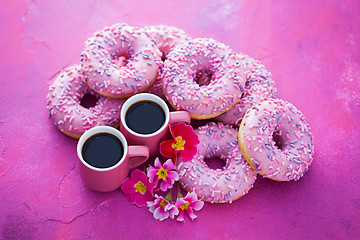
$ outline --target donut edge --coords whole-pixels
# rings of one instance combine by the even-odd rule
[[[69,137],[76,139],[80,139],[80,137],[81,137],[83,133],[79,134],[81,133],[74,133],[64,130],[60,129],[59,126],[56,126],[61,132]],[[117,123],[112,126],[109,126],[117,129],[120,127],[120,122]]]
[[[199,200],[209,203],[214,204],[212,203],[220,204],[224,204],[229,203],[230,205],[233,201],[235,201],[248,194],[246,194],[246,193],[236,198],[231,200],[231,202],[230,204],[230,200],[225,201],[227,202],[212,201],[214,202],[206,200],[205,200],[201,198],[198,196],[197,196]],[[178,182],[183,189],[187,192],[191,192],[188,188],[184,188],[183,185],[182,181],[180,180],[178,180]]]
[[[85,81],[84,81],[90,89],[91,89],[101,95],[107,97],[111,99],[126,99],[134,95],[141,93],[145,91],[152,85],[155,83],[159,75],[159,73],[158,71],[153,81],[148,83],[150,84],[141,89],[137,92],[136,93],[124,94],[116,94],[114,95],[110,93],[102,92],[96,90]]]
[[[284,181],[270,177],[266,177],[264,173],[260,170],[262,169],[257,169],[254,164],[252,160],[251,162],[251,156],[248,151],[246,146],[245,139],[243,135],[243,124],[246,118],[245,116],[244,116],[240,124],[238,135],[238,143],[241,151],[244,157],[247,162],[255,172],[256,172],[265,178],[280,182],[287,182],[285,181]]]
[[[240,98],[238,101],[231,105],[229,105],[225,111],[217,113],[217,114],[206,115],[204,116],[200,114],[194,114],[189,112],[185,109],[178,108],[168,99],[165,89],[164,91],[164,86],[162,86],[162,89],[166,98],[167,101],[172,107],[174,109],[177,111],[186,111],[190,114],[191,118],[191,119],[200,120],[206,120],[214,118],[223,114],[229,110],[231,108],[237,104],[240,100]]]

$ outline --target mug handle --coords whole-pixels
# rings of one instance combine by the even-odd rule
[[[149,157],[149,148],[146,146],[129,146],[128,152],[129,156],[129,164],[130,168],[133,168],[138,166],[147,161]]]
[[[175,112],[170,112],[170,119],[169,123],[172,124],[182,122],[186,122],[184,123],[190,124],[191,118],[190,114],[186,111],[173,111]]]

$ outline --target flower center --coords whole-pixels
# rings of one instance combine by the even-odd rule
[[[172,143],[172,147],[176,150],[174,151],[183,150],[184,150],[184,146],[185,142],[182,138],[183,137],[179,136],[175,138],[174,143]]]
[[[162,200],[159,205],[163,207],[164,210],[167,202],[164,200]]]
[[[145,184],[140,181],[139,181],[133,186],[137,189],[134,191],[139,192],[142,194],[144,194],[146,191],[147,190]]]
[[[165,180],[168,174],[167,175],[167,170],[162,168],[162,167],[157,171],[157,175],[159,179],[161,179]]]
[[[185,210],[189,208],[187,207],[191,204],[189,203],[190,202],[186,203],[180,206],[180,209],[184,211]]]

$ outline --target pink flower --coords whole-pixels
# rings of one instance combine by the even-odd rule
[[[183,198],[178,198],[175,204],[176,207],[179,211],[179,215],[177,219],[179,221],[184,221],[184,213],[186,212],[193,221],[197,216],[194,214],[193,210],[197,211],[201,210],[204,205],[204,202],[200,200],[198,200],[196,193],[192,192],[191,193],[187,193],[187,195]]]
[[[160,196],[156,195],[155,196],[156,200],[147,202],[147,206],[149,207],[149,211],[152,212],[155,219],[159,219],[161,221],[168,218],[169,217],[174,218],[174,216],[178,215],[179,211],[175,206],[174,204],[169,203],[169,201]]]
[[[194,132],[193,128],[191,126],[184,123],[179,123],[171,127],[170,125],[170,131],[174,139],[165,141],[160,144],[160,153],[165,157],[171,158],[175,164],[176,162],[176,156],[178,152],[184,161],[190,161],[196,155],[197,151],[196,145],[200,143],[198,137]]]
[[[147,169],[147,174],[150,183],[154,183],[157,185],[160,180],[162,180],[161,185],[160,183],[160,188],[162,191],[166,191],[166,189],[171,188],[173,185],[175,181],[179,180],[179,176],[177,172],[175,171],[176,167],[171,160],[172,159],[169,159],[162,165],[158,158],[156,158],[154,164],[155,167],[151,166],[150,165]]]
[[[150,183],[147,181],[147,177],[145,173],[141,171],[136,169],[131,173],[131,177],[126,178],[121,188],[123,191],[125,196],[129,201],[130,203],[135,204],[140,207],[145,206],[147,201],[152,200],[153,196],[153,190],[156,185],[157,184]]]

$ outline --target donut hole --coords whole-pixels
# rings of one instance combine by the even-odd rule
[[[220,158],[216,157],[211,157],[209,158],[205,158],[204,161],[209,168],[214,170],[219,169],[224,169],[226,165],[225,161]]]
[[[121,51],[117,51],[112,54],[112,60],[113,64],[114,64],[120,67],[123,67],[127,65],[129,61],[131,56],[130,55],[127,51],[119,52]]]
[[[213,72],[211,70],[207,69],[199,69],[198,71],[197,69],[195,76],[194,81],[200,86],[208,85],[211,81],[213,78]]]
[[[274,142],[276,147],[280,150],[281,150],[285,147],[282,135],[281,135],[280,131],[274,131],[272,137],[272,138]]]
[[[80,105],[83,106],[83,107],[88,109],[93,107],[96,106],[98,99],[97,97],[92,94],[88,93],[85,93],[83,97],[80,102]]]
[[[170,51],[171,50],[167,47],[164,47],[164,46],[160,48],[159,49],[162,54],[161,58],[162,62],[164,62],[168,59],[167,56]]]

